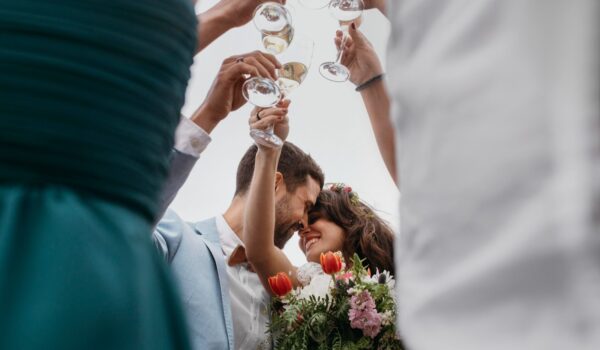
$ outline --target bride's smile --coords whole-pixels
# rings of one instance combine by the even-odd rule
[[[331,221],[327,220],[324,218],[319,218],[315,220],[309,220],[310,223],[308,228],[300,232],[299,246],[306,256],[307,261],[315,262],[319,262],[320,254],[329,251],[337,251],[342,249],[343,243],[345,236],[343,229]]]

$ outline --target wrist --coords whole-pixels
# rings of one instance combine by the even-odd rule
[[[213,130],[225,116],[220,115],[220,114],[210,110],[207,106],[203,104],[196,110],[190,119],[193,122],[204,130],[209,134],[210,134]]]
[[[355,91],[361,92],[377,84],[381,84],[383,83],[384,73],[379,73],[362,82],[360,85],[359,83],[355,89]]]
[[[268,146],[257,145],[258,147],[258,151],[256,157],[256,159],[267,164],[277,164],[281,152],[281,148],[267,147]]]

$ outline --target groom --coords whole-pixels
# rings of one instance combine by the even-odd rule
[[[266,334],[266,325],[269,319],[268,310],[269,296],[265,291],[259,279],[246,260],[242,234],[246,197],[252,176],[257,148],[254,144],[248,149],[238,166],[235,196],[225,213],[197,223],[186,223],[169,209],[156,228],[154,239],[160,246],[177,279],[189,325],[193,344],[195,349],[222,349],[224,340],[229,339],[229,347],[237,349],[270,349],[270,342]],[[276,221],[275,244],[281,249],[296,231],[307,225],[307,212],[314,204],[324,181],[324,177],[320,168],[311,157],[294,145],[288,142],[283,146],[279,169],[287,188],[291,188],[276,205]],[[177,153],[176,157],[194,159],[189,155]],[[189,173],[186,169],[182,169],[184,173]],[[206,261],[212,263],[208,267]]]

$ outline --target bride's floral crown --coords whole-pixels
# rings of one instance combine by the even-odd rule
[[[349,197],[352,204],[357,205],[360,203],[360,199],[357,193],[353,191],[351,187],[343,183],[329,183],[324,185],[324,188],[339,193],[347,193]]]

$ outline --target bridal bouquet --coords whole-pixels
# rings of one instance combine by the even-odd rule
[[[355,254],[350,268],[346,268],[341,252],[321,254],[321,266],[324,272],[313,277],[308,285],[293,290],[291,281],[287,274],[280,273],[270,278],[269,283],[273,291],[278,297],[274,298],[272,308],[272,318],[268,329],[274,338],[275,349],[293,350],[298,349],[403,349],[396,332],[395,321],[396,309],[393,295],[394,279],[387,271],[372,274],[363,264],[360,258]]]

